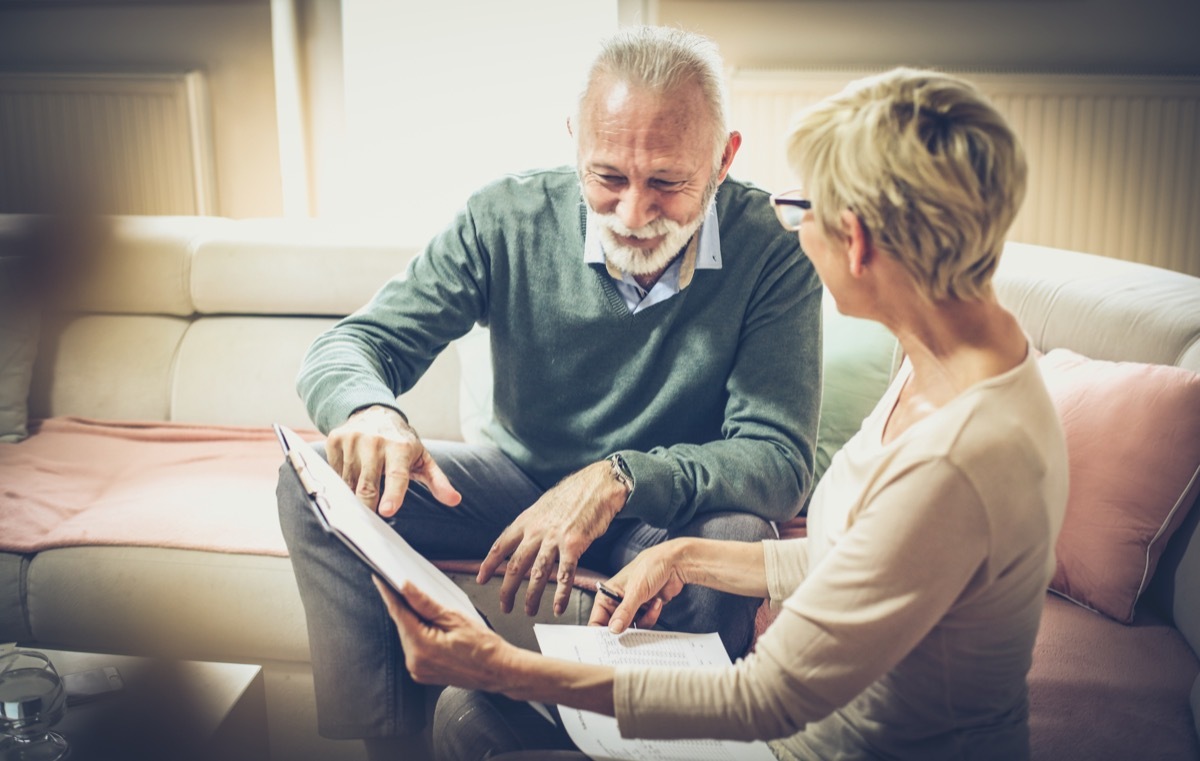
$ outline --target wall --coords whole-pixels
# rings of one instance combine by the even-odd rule
[[[1012,232],[1014,239],[1134,260],[1200,275],[1200,226],[1195,213],[1200,197],[1200,121],[1196,120],[1200,75],[1200,2],[1185,0],[660,0],[654,7],[656,22],[685,27],[711,36],[718,44],[731,70],[752,73],[738,78],[744,89],[733,100],[732,128],[743,130],[745,141],[732,172],[775,191],[796,184],[784,164],[782,147],[788,123],[801,104],[798,98],[774,97],[770,84],[761,86],[766,96],[750,97],[744,83],[773,81],[755,70],[807,69],[806,83],[823,80],[819,70],[881,69],[902,64],[964,71],[1039,72],[1099,75],[1095,78],[1059,77],[1063,89],[1035,98],[1033,90],[1012,90],[1012,123],[1024,139],[1030,160],[1030,191]],[[992,77],[1009,88],[1020,76]],[[1155,80],[1135,83],[1123,75],[1147,75]],[[823,79],[847,81],[851,76],[831,74]],[[1091,100],[1083,96],[1088,87],[1096,94]]]
[[[618,0],[622,23],[636,18],[687,27],[714,37],[731,66],[757,68],[822,65],[832,67],[908,64],[944,66],[1200,75],[1200,49],[1194,34],[1200,27],[1200,4],[1194,0],[771,0]],[[269,0],[164,0],[120,3],[107,0],[0,0],[0,68],[174,69],[196,67],[206,72],[211,97],[219,213],[234,217],[273,216],[283,212]],[[308,52],[322,61],[303,73],[310,84],[308,169],[314,184],[309,206],[319,214],[337,206],[330,190],[347,158],[339,88],[326,82],[340,74],[340,29],[336,25],[338,0],[302,0],[313,26],[302,34],[307,46],[332,49],[333,53]],[[458,6],[492,6],[482,0],[459,0]],[[427,144],[420,151],[438,155],[445,147]],[[463,40],[446,37],[447,47]],[[512,36],[498,25],[499,37]]]
[[[137,71],[200,69],[206,74],[211,104],[218,214],[236,217],[275,216],[282,212],[279,146],[277,137],[270,5],[263,0],[146,4],[113,3],[96,1],[89,3],[40,2],[0,2],[0,69],[32,70]]]
[[[446,226],[473,190],[507,172],[573,163],[575,150],[565,122],[573,113],[586,69],[602,36],[617,30],[617,6],[615,0],[508,0],[501,2],[458,0],[403,4],[392,0],[342,0],[345,85],[345,145],[341,176],[329,177],[337,184],[322,189],[322,214],[352,217],[388,226],[402,240],[421,244]]]
[[[907,64],[932,66],[1070,70],[1135,74],[1200,74],[1200,44],[1196,44],[1200,21],[1200,4],[1194,0],[658,0],[656,14],[659,23],[683,26],[716,39],[729,65],[741,67],[778,68],[819,65],[830,67]]]

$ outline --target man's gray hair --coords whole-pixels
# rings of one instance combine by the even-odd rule
[[[606,79],[625,82],[658,94],[668,94],[689,83],[697,84],[710,111],[716,155],[718,162],[729,137],[724,65],[715,43],[703,36],[675,28],[652,26],[634,26],[623,29],[605,40],[588,73],[584,89],[580,95],[576,122],[580,123],[587,99],[597,82]]]

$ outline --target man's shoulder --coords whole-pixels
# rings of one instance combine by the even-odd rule
[[[572,167],[556,167],[507,173],[494,179],[474,192],[468,200],[467,211],[477,224],[486,227],[497,225],[506,228],[523,223],[545,225],[550,218],[561,224],[567,224],[578,218],[581,194],[577,177]]]
[[[770,195],[768,191],[751,181],[737,178],[730,173],[721,184],[722,191],[726,191],[727,195],[767,202]]]
[[[754,183],[729,177],[722,182],[716,197],[717,211],[723,245],[750,245],[757,249],[766,248],[774,249],[788,256],[797,256],[801,253],[797,233],[786,231],[779,223],[769,201],[769,192]]]
[[[728,175],[719,188],[716,199],[718,216],[723,233],[740,226],[746,232],[757,232],[772,237],[796,237],[794,233],[789,233],[780,226],[770,205],[768,192],[752,182],[737,179]]]
[[[484,185],[473,194],[473,198],[490,198],[498,196],[527,195],[532,197],[548,194],[555,197],[565,194],[577,196],[579,184],[576,169],[565,165],[557,167],[530,169],[503,174]]]

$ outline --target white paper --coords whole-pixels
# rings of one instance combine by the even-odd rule
[[[616,666],[655,666],[686,667],[729,666],[731,662],[716,633],[696,634],[630,629],[617,636],[603,627],[535,624],[534,630],[543,655],[583,663]],[[622,739],[615,718],[591,712],[559,706],[560,716],[569,735],[581,751],[597,761],[619,760],[688,761],[775,761],[775,757],[765,743],[694,739],[672,740]]]

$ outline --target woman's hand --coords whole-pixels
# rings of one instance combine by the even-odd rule
[[[376,575],[374,581],[399,632],[407,668],[415,681],[424,684],[449,685],[500,693],[506,685],[504,670],[512,646],[495,633],[458,612],[447,609],[407,581],[398,593]]]
[[[602,592],[596,594],[588,625],[608,625],[611,632],[620,633],[633,623],[646,628],[652,627],[657,621],[664,605],[680,593],[686,581],[681,572],[680,564],[687,540],[676,539],[646,549],[614,576],[604,583],[604,588],[624,598],[619,604],[614,598]]]
[[[405,583],[398,593],[378,577],[372,577],[399,632],[408,670],[417,683],[449,685],[503,694],[517,700],[535,700],[570,706],[610,716],[614,715],[613,689],[614,669],[610,667],[551,659],[507,643],[498,635],[460,613],[446,609],[410,583]]]

